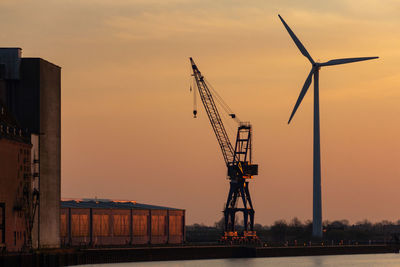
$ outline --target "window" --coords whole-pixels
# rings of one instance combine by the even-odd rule
[[[171,215],[173,216],[169,216],[169,233],[171,236],[174,235],[182,235],[182,216],[181,216]]]
[[[4,203],[0,203],[0,243],[5,243],[5,205]]]
[[[116,214],[117,215],[113,215],[113,234],[116,236],[129,236],[130,233],[129,228],[129,217],[128,215],[124,215]]]
[[[71,217],[71,233],[73,237],[85,237],[89,236],[89,224],[88,215],[86,214],[72,214]]]
[[[146,236],[147,234],[147,215],[133,215],[133,235],[136,236]]]
[[[152,233],[153,236],[162,236],[166,234],[165,231],[165,220],[166,216],[160,215],[151,215],[152,219],[151,223]]]
[[[97,215],[93,215],[93,223],[94,235],[97,236],[109,236],[109,215],[105,214],[95,214]]]

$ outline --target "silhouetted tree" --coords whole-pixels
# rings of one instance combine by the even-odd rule
[[[288,226],[285,220],[277,220],[279,221],[275,221],[273,225],[272,225],[270,229],[272,236],[273,240],[277,242],[285,242],[286,240],[286,234]]]
[[[350,225],[348,220],[337,220],[333,221],[324,221],[323,224],[324,233],[323,238],[325,244],[349,244],[362,243],[364,244],[390,242],[400,242],[400,220],[395,223],[385,220],[375,223],[365,220]],[[255,230],[262,241],[267,242],[271,245],[281,245],[287,241],[290,245],[308,243],[312,239],[312,221],[308,220],[303,223],[296,216],[288,223],[284,220],[275,221],[273,225],[269,226],[263,226],[260,224],[255,224]],[[223,216],[219,221],[215,222],[213,226],[206,226],[203,224],[195,224],[186,226],[187,242],[216,242],[221,236],[224,225]],[[240,233],[241,227],[238,227]]]
[[[214,227],[218,229],[223,230],[224,228],[224,223],[225,225],[224,218],[225,217],[221,217],[221,219],[214,223]]]

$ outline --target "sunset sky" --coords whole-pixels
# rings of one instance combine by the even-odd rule
[[[347,219],[354,223],[364,219],[375,221],[400,219],[400,58],[400,2],[395,0],[333,1],[308,0],[242,1],[178,0],[172,1],[150,0],[103,0],[23,1],[1,0],[0,5],[1,47],[22,47],[24,57],[41,57],[62,67],[62,196],[70,198],[106,198],[135,200],[139,202],[187,209],[187,224],[198,223],[212,224],[221,218],[229,186],[222,156],[203,107],[199,105],[199,119],[192,119],[192,96],[189,91],[191,70],[188,57],[193,57],[201,72],[242,120],[251,122],[254,128],[254,161],[259,164],[259,175],[249,184],[255,207],[257,223],[270,224],[279,219],[289,220],[295,216],[302,220],[312,219],[312,89],[305,97],[291,124],[287,125],[288,118],[311,66],[306,58],[301,55],[277,16],[281,14],[315,60],[326,61],[335,58],[371,56],[380,56],[377,60],[323,68],[320,72],[321,135],[323,220]],[[228,132],[233,135],[236,125],[228,120]]]

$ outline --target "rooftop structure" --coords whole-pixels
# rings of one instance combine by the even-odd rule
[[[184,209],[179,209],[161,206],[151,205],[139,203],[135,201],[118,200],[102,199],[87,199],[62,199],[61,204],[61,208],[88,208],[111,209],[137,209],[160,210],[182,210]]]

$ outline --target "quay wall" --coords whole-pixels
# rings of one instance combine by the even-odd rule
[[[16,254],[0,255],[0,267],[11,266],[41,267],[56,266],[67,266],[87,264],[113,263],[126,262],[153,261],[183,260],[206,259],[233,258],[272,257],[305,256],[328,255],[361,254],[398,253],[400,247],[392,245],[358,245],[356,246],[326,246],[304,247],[254,247],[232,246],[190,246],[168,247],[117,248],[76,249],[72,249],[40,251],[28,254]]]

